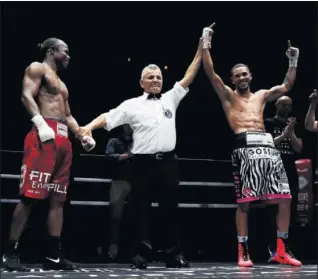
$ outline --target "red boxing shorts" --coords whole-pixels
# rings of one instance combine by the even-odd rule
[[[70,170],[72,162],[72,146],[68,138],[68,129],[64,122],[52,119],[45,119],[47,123],[55,132],[55,139],[53,140],[42,143],[39,138],[36,126],[33,126],[31,131],[27,135],[24,142],[24,150],[23,161],[21,169],[20,189],[19,190],[20,195],[24,195],[26,197],[37,199],[44,199],[50,196],[54,199],[65,202],[69,183]]]
[[[280,154],[280,152],[275,148],[273,139],[271,134],[263,132],[245,132],[236,135],[236,147],[232,154],[232,162],[234,182],[236,193],[237,203],[252,202],[250,201],[263,200],[291,199],[290,190],[288,180]]]

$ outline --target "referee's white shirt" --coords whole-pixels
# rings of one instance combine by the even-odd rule
[[[131,152],[134,154],[153,154],[159,152],[166,152],[171,151],[175,148],[176,142],[176,133],[175,120],[177,107],[189,90],[188,88],[184,88],[177,82],[172,89],[162,95],[161,99],[147,99],[149,94],[145,93],[141,96],[127,100],[122,103],[116,108],[111,110],[107,113],[105,113],[106,121],[106,129],[109,131],[118,126],[125,124],[129,124],[133,130],[133,146]]]

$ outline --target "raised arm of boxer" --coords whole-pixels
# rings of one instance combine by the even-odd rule
[[[272,101],[277,99],[282,96],[288,92],[293,88],[296,78],[296,73],[299,54],[299,49],[291,46],[291,43],[288,39],[288,48],[286,52],[286,56],[288,57],[289,61],[289,67],[283,82],[281,85],[275,86],[268,90],[264,91],[263,91],[265,95],[264,97],[265,101]]]
[[[210,52],[212,36],[214,32],[213,28],[216,24],[214,23],[208,27],[204,28],[202,36],[203,40],[203,65],[206,73],[211,83],[221,102],[223,102],[227,100],[230,100],[231,96],[233,93],[232,89],[224,84],[224,83],[218,74],[214,71],[214,66]]]

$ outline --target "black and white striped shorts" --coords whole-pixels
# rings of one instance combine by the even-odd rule
[[[245,132],[236,135],[236,148],[232,154],[232,161],[234,184],[236,192],[237,203],[249,202],[258,200],[287,199],[291,199],[290,190],[288,180],[279,151],[275,148],[272,136],[270,134],[263,132]]]

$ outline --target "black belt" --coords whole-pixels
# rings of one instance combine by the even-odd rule
[[[158,160],[161,160],[172,157],[173,155],[174,157],[174,151],[171,151],[167,152],[159,152],[152,154],[134,154],[133,157],[136,158],[143,158],[141,157],[148,158],[146,157],[151,158]]]

